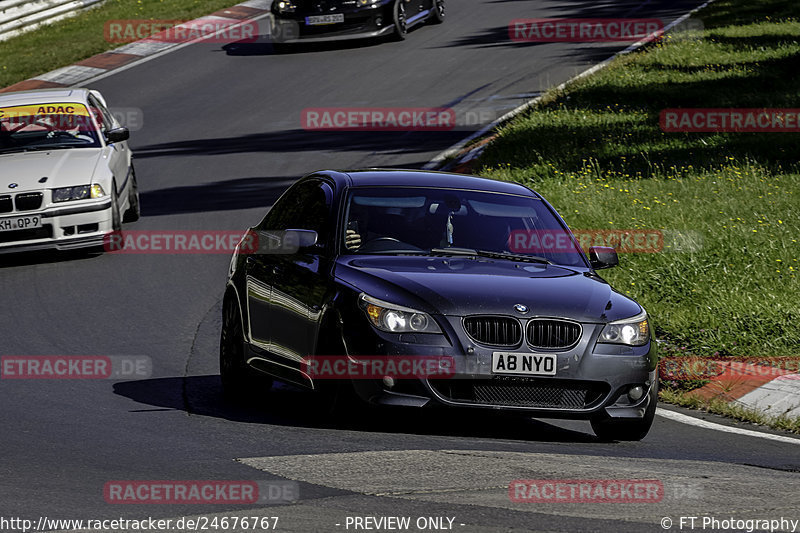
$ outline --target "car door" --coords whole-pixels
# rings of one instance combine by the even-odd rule
[[[259,253],[248,256],[245,263],[245,274],[247,298],[248,336],[252,343],[263,349],[270,351],[274,323],[271,314],[272,285],[274,274],[278,266],[275,255],[268,253]],[[258,233],[259,250],[270,251],[277,249],[277,236],[298,218],[302,191],[293,187],[280,197],[256,229]]]
[[[331,248],[333,191],[332,186],[319,179],[307,179],[293,187],[273,208],[274,216],[268,216],[261,228],[261,239],[272,233],[277,234],[288,229],[305,229],[318,231],[318,246],[290,254],[266,253],[247,265],[248,300],[251,340],[272,354],[277,362],[298,369],[303,359],[312,353],[324,292]]]
[[[292,229],[315,230],[318,234],[317,246],[289,255],[275,255],[272,281],[271,314],[274,323],[270,346],[273,352],[299,364],[306,357],[314,353],[318,321],[320,316],[329,263],[332,228],[334,224],[332,217],[333,190],[330,185],[320,180],[314,179],[304,183],[301,192],[302,196],[303,214],[301,220],[295,221]]]
[[[108,144],[104,150],[104,154],[108,159],[108,164],[114,176],[116,183],[117,193],[120,199],[120,204],[126,198],[125,194],[127,190],[130,168],[130,161],[131,157],[127,142],[123,141],[118,143]],[[88,98],[90,107],[100,127],[101,134],[105,136],[106,132],[119,126],[116,120],[104,104],[90,94]]]

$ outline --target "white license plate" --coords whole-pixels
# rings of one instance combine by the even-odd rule
[[[492,357],[492,373],[497,374],[551,375],[556,375],[556,368],[557,358],[556,354],[538,354],[524,353],[502,352],[493,352]]]
[[[340,23],[344,23],[344,14],[328,14],[330,15],[310,16],[306,17],[306,25],[323,25]]]
[[[30,216],[26,216],[8,217],[0,218],[0,231],[13,231],[36,228],[42,227],[42,220],[40,215],[32,215]]]

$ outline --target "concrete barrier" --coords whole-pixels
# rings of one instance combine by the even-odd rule
[[[100,4],[105,0],[0,0],[0,41],[5,40],[54,22],[73,16],[86,9]]]

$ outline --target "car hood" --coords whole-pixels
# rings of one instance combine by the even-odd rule
[[[547,316],[570,318],[584,322],[602,323],[638,314],[642,310],[636,302],[613,290],[608,283],[585,269],[483,258],[396,256],[348,256],[340,259],[336,268],[337,278],[374,297],[391,302],[418,308],[427,312],[458,316],[478,314],[493,314],[514,315],[522,317]],[[528,306],[529,311],[523,315],[514,310],[516,303]]]
[[[91,183],[96,167],[102,159],[102,148],[74,148],[48,151],[26,152],[0,155],[0,166],[3,170],[0,185],[0,191],[7,191],[9,184],[16,183],[15,192],[84,184]],[[45,177],[49,178],[43,184],[38,181]]]

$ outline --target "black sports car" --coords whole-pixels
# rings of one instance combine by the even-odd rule
[[[374,375],[343,374],[361,397],[375,404],[424,407],[431,405],[502,409],[539,417],[590,419],[597,435],[605,439],[642,439],[652,424],[657,398],[656,353],[647,314],[639,304],[611,288],[595,271],[618,264],[614,248],[592,247],[587,259],[563,220],[541,196],[522,185],[457,174],[399,170],[365,170],[357,171],[321,171],[305,176],[287,190],[257,226],[249,229],[233,256],[224,297],[219,366],[225,392],[235,394],[248,387],[270,388],[253,375],[266,376],[316,390],[323,383],[309,368],[315,357],[339,357],[355,368],[369,360],[448,358],[449,372],[397,376],[393,371]]]
[[[306,41],[348,39],[377,37],[392,35],[399,39],[404,39],[408,30],[415,26],[426,22],[441,23],[445,17],[445,0],[274,0],[272,4],[272,22],[271,29],[273,41],[279,43]]]

